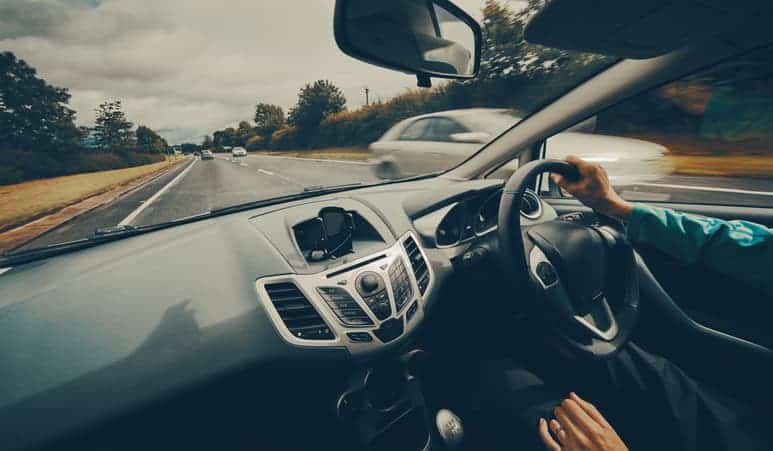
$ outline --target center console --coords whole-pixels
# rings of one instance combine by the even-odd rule
[[[348,390],[339,397],[337,405],[337,412],[340,418],[357,436],[365,448],[370,451],[426,451],[437,448],[438,436],[435,431],[433,411],[426,403],[421,390],[421,369],[424,352],[420,350],[414,350],[358,373],[353,377]]]
[[[352,355],[367,353],[395,343],[420,323],[424,313],[424,299],[434,279],[430,265],[415,236],[409,232],[398,239],[392,246],[333,269],[313,274],[292,274],[263,278],[256,281],[258,295],[280,335],[291,344],[308,347],[345,346]]]

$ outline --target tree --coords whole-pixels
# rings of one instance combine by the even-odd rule
[[[61,151],[78,147],[81,133],[74,123],[75,112],[66,106],[71,98],[68,90],[50,85],[44,80],[38,77],[36,70],[10,52],[0,52],[0,146],[25,150]]]
[[[240,145],[239,143],[237,131],[232,127],[225,128],[227,129],[217,131],[213,133],[213,145],[218,148],[227,147],[231,147]]]
[[[204,149],[209,149],[213,147],[213,143],[212,139],[210,135],[206,135],[203,140],[201,146]]]
[[[122,106],[121,101],[104,102],[95,110],[97,113],[96,125],[94,129],[97,146],[101,149],[106,151],[127,150],[134,147],[132,128],[133,124],[127,120],[125,114],[122,110]]]
[[[168,147],[167,141],[150,128],[140,125],[135,132],[136,138],[136,148],[138,152],[155,153],[164,153]]]
[[[340,112],[344,110],[346,104],[346,100],[340,89],[335,86],[328,80],[317,80],[312,84],[308,84],[300,90],[297,103],[289,112],[288,121],[302,130],[308,130],[317,127],[323,119],[332,114]]]
[[[285,124],[286,121],[283,109],[277,105],[262,103],[258,103],[256,106],[256,110],[254,119],[256,125],[255,130],[265,139],[270,140],[271,135]]]

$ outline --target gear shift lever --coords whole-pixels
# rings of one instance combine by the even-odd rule
[[[436,415],[436,426],[439,434],[448,450],[462,450],[462,445],[464,437],[464,432],[461,419],[451,411],[447,409],[440,409]]]

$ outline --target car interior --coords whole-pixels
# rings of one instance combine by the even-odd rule
[[[452,384],[451,373],[502,359],[535,359],[546,366],[562,364],[566,374],[610,356],[631,341],[674,362],[693,378],[765,415],[773,378],[773,304],[767,295],[695,264],[686,266],[653,249],[635,248],[624,239],[626,225],[597,213],[557,191],[540,189],[548,172],[575,178],[577,169],[564,162],[543,158],[545,140],[636,94],[773,41],[768,21],[773,12],[768,1],[633,2],[553,0],[533,17],[526,31],[527,40],[548,46],[611,55],[622,59],[517,123],[464,162],[446,172],[370,186],[349,186],[227,209],[207,218],[186,218],[174,224],[73,249],[56,246],[1,263],[0,298],[13,301],[1,311],[0,346],[0,449],[162,449],[381,450],[508,449],[491,438],[490,429],[509,427],[487,413],[472,388]],[[415,74],[421,86],[438,77],[470,78],[477,69],[475,55],[430,37],[417,21],[394,19],[392,26],[356,28],[373,1],[337,0],[333,27],[341,51],[366,62]],[[725,219],[744,219],[773,227],[773,208],[659,202],[668,208]],[[466,24],[480,49],[480,26],[449,0],[395,2],[390,14],[417,17],[425,5],[437,5]],[[466,425],[463,445],[440,435],[435,416],[440,409],[452,409]],[[411,46],[446,49],[431,65],[408,56]],[[519,168],[506,180],[496,170],[515,159]],[[417,40],[398,39],[397,33],[413,33]],[[200,257],[206,255],[208,269],[201,271]],[[371,43],[395,42],[385,49]]]

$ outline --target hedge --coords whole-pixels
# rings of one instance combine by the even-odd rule
[[[146,154],[134,152],[117,152],[113,153],[95,152],[72,152],[52,153],[15,150],[0,150],[0,185],[14,184],[29,180],[54,177],[89,172],[126,168],[159,162],[164,160],[164,156],[156,154]]]

